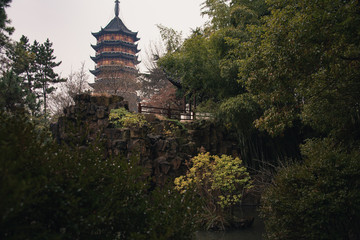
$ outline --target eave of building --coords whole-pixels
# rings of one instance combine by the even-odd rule
[[[102,30],[96,33],[91,33],[94,37],[98,39],[100,37],[103,35],[108,34],[120,34],[118,35],[122,34],[129,35],[127,36],[133,37],[133,41],[136,42],[140,40],[141,39],[137,37],[138,32],[137,34],[137,32],[133,34],[126,33],[120,30],[108,30],[102,29]]]
[[[99,43],[96,45],[91,45],[92,48],[96,51],[98,51],[101,47],[105,46],[112,47],[116,47],[120,46],[127,47],[131,49],[135,49],[136,53],[140,52],[140,50],[138,50],[138,44],[135,44],[123,41],[116,40],[113,40],[109,41],[103,41]]]
[[[134,38],[134,41],[138,41],[141,39],[137,38],[137,36],[138,32],[133,32],[128,29],[124,24],[121,19],[117,16],[115,16],[115,18],[111,20],[109,24],[104,28],[101,28],[100,32],[92,33],[93,36],[97,38],[103,35],[104,34],[110,33],[111,34],[124,34],[130,36]]]
[[[138,73],[138,70],[136,68],[123,65],[105,65],[107,66],[102,66],[98,67],[94,70],[90,70],[90,74],[91,72],[94,76],[98,76],[102,71],[102,69],[108,69],[110,71],[122,71],[127,72]]]
[[[103,53],[96,55],[98,56],[92,57],[90,58],[95,62],[100,61],[98,60],[109,58],[113,59],[115,58],[119,59],[120,58],[127,59],[135,61],[137,61],[137,58],[139,58],[135,55],[122,52],[103,52]]]

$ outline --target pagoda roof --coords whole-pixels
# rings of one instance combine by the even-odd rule
[[[130,54],[122,52],[104,52],[94,57],[91,57],[91,59],[95,62],[103,58],[122,58],[132,60],[134,60],[136,64],[141,63],[137,60],[137,56],[135,55]]]
[[[116,71],[121,70],[127,72],[131,72],[136,73],[139,71],[135,68],[123,65],[108,65],[106,66],[102,66],[98,67],[94,70],[90,70],[90,74],[91,73],[96,76],[100,73],[101,73],[102,69],[106,69],[107,68],[111,71]]]
[[[101,47],[106,46],[114,47],[118,46],[122,46],[134,49],[136,49],[136,53],[138,53],[140,50],[137,49],[138,45],[139,44],[135,44],[123,41],[115,40],[109,40],[107,41],[103,41],[99,43],[96,45],[91,45],[94,50],[96,51],[100,49]]]
[[[134,37],[136,42],[137,41],[140,40],[137,36],[138,32],[133,32],[128,29],[124,24],[121,19],[117,16],[115,16],[115,18],[111,20],[109,24],[104,28],[100,28],[102,29],[98,32],[94,33],[91,34],[96,38],[104,34],[109,33],[121,33]]]

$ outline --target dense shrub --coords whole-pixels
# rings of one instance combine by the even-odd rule
[[[176,189],[182,193],[186,193],[190,191],[195,191],[198,195],[202,202],[202,212],[200,215],[201,219],[200,219],[207,229],[219,229],[224,230],[226,226],[229,226],[232,216],[228,214],[227,210],[231,210],[231,208],[241,202],[243,192],[251,187],[251,182],[249,174],[239,158],[232,158],[231,156],[223,155],[221,157],[217,156],[212,156],[208,153],[202,153],[191,159],[189,163],[189,169],[186,175],[176,178],[175,181]]]
[[[263,195],[261,212],[266,225],[267,235],[268,239],[325,239],[360,239],[360,155],[359,151],[349,152],[344,151],[341,147],[333,145],[330,140],[313,140],[306,143],[302,150],[306,161],[302,164],[298,164],[282,169],[274,179],[274,183]]]
[[[0,114],[0,123],[0,239],[189,239],[196,226],[190,222],[196,212],[191,201],[191,195],[183,196],[176,192],[169,192],[165,189],[158,189],[149,193],[148,181],[142,179],[143,169],[137,165],[136,159],[128,160],[117,158],[105,158],[100,144],[90,146],[86,149],[70,148],[66,146],[59,146],[49,139],[47,135],[43,135],[26,117]]]
[[[121,108],[119,109],[112,109],[109,116],[109,120],[116,126],[114,127],[123,128],[135,127],[139,128],[145,125],[147,122],[144,116],[144,115],[128,112],[125,108]]]

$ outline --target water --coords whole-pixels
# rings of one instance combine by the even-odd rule
[[[243,209],[246,214],[244,215],[248,216],[252,216],[255,217],[255,220],[252,227],[246,229],[240,230],[236,230],[220,232],[206,231],[197,232],[196,235],[196,240],[263,240],[262,236],[265,230],[264,225],[262,221],[258,216],[256,209],[256,208],[251,207],[253,208]]]

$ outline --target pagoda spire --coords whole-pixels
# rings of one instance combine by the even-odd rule
[[[115,3],[116,3],[115,6],[115,16],[118,17],[119,17],[120,8],[119,5],[119,0],[116,0]]]

